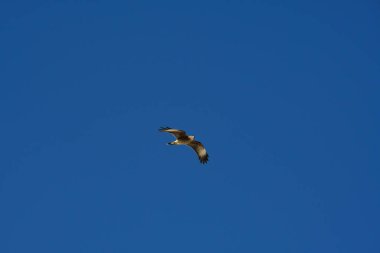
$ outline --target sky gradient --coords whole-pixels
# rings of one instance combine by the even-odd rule
[[[380,4],[375,1],[240,1],[44,1],[3,0],[0,4],[0,253],[119,252],[176,252],[241,252],[380,253],[380,147]],[[169,134],[157,132],[162,125],[183,129],[204,143],[210,155],[209,164],[201,165],[191,148],[165,145],[173,139]]]

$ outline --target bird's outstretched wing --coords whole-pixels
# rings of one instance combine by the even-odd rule
[[[203,146],[201,142],[195,141],[193,141],[188,144],[188,146],[189,146],[196,152],[201,163],[204,164],[208,162],[208,157],[209,157],[207,152],[206,151],[205,147]]]
[[[187,136],[185,131],[171,128],[169,127],[162,127],[158,130],[161,132],[167,132],[173,135],[178,139],[178,138],[185,137]]]

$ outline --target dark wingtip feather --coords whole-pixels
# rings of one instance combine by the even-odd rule
[[[167,130],[172,128],[165,126],[167,127],[161,127],[160,126],[159,131],[162,131]]]
[[[207,154],[203,157],[198,159],[200,160],[201,164],[206,164],[207,163],[209,159],[209,155]]]

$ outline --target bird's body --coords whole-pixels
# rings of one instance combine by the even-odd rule
[[[194,136],[185,136],[180,138],[179,138],[174,141],[169,143],[171,145],[187,145],[191,143],[195,138]]]
[[[207,163],[208,159],[208,155],[205,148],[204,147],[200,142],[196,141],[194,136],[192,136],[186,135],[186,132],[182,130],[175,129],[167,127],[161,127],[158,131],[171,133],[172,135],[176,137],[176,140],[167,144],[172,145],[187,145],[193,149],[197,154],[199,159],[202,164]]]

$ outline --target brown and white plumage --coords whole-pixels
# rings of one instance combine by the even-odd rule
[[[158,130],[161,132],[167,132],[173,135],[176,139],[176,140],[167,144],[172,145],[186,145],[190,147],[196,152],[201,163],[204,164],[208,162],[208,154],[205,148],[201,142],[195,140],[195,138],[196,137],[187,135],[185,131],[177,129],[175,129],[167,127],[162,127]]]

